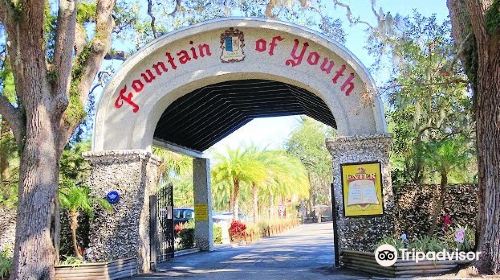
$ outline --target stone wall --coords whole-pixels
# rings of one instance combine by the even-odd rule
[[[94,259],[100,261],[110,261],[127,258],[134,257],[138,260],[139,271],[144,272],[149,270],[150,262],[149,225],[149,196],[157,181],[159,160],[150,153],[144,150],[125,150],[123,151],[109,151],[83,154],[85,158],[89,160],[92,169],[89,181],[89,185],[93,196],[104,198],[109,191],[116,190],[120,193],[120,201],[114,205],[112,211],[98,211],[90,225],[90,246]]]
[[[397,232],[406,231],[409,237],[414,237],[428,234],[429,229],[434,222],[432,219],[432,215],[435,204],[435,196],[438,195],[440,190],[438,185],[408,185],[399,188],[396,192],[395,196],[397,224],[396,225]],[[445,206],[442,214],[448,214],[451,216],[452,226],[460,225],[475,228],[476,219],[478,208],[477,186],[469,184],[461,184],[459,185],[450,185],[446,188],[445,197]],[[442,229],[442,224],[438,224],[438,229]]]
[[[373,246],[385,235],[392,235],[395,229],[393,223],[394,200],[391,179],[389,160],[389,154],[391,142],[391,137],[388,135],[369,135],[371,136],[338,137],[332,140],[327,140],[327,147],[332,155],[333,165],[333,173],[334,193],[337,209],[337,219],[338,235],[340,250],[372,251]],[[340,164],[345,163],[368,162],[377,161],[381,163],[383,187],[384,215],[375,217],[345,217],[343,211],[343,201]]]

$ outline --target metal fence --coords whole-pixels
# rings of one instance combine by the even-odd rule
[[[159,189],[156,195],[150,195],[150,241],[152,269],[156,269],[156,264],[169,260],[174,257],[174,232],[173,209],[173,185],[169,184]]]

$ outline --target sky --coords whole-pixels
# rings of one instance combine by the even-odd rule
[[[205,153],[210,157],[216,152],[222,152],[228,148],[234,148],[250,144],[254,144],[260,147],[275,148],[280,148],[293,130],[299,124],[299,118],[296,116],[288,117],[260,118],[252,121],[222,140],[216,144]],[[440,21],[448,19],[448,11],[445,0],[378,0],[377,6],[382,7],[385,12],[391,12],[392,15],[408,15],[415,9],[424,16],[430,16],[434,13]],[[345,10],[338,9],[331,12],[343,21],[344,30],[346,31],[346,41],[345,45],[367,68],[375,61],[368,54],[364,48],[367,36],[363,26],[350,26],[345,18]],[[350,4],[354,18],[358,16],[372,24],[376,24],[376,20],[370,8],[370,0],[354,0],[350,1],[343,1]],[[383,81],[386,77],[386,73],[372,73],[371,73],[376,81]]]

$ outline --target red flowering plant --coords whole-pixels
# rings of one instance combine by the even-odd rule
[[[232,241],[240,241],[245,239],[246,231],[246,225],[243,223],[239,221],[235,220],[234,219],[231,223],[229,230],[229,234],[231,238]]]
[[[175,237],[176,236],[178,236],[179,232],[184,228],[182,223],[178,223],[180,224],[176,224],[174,228]]]
[[[443,217],[443,231],[446,233],[451,225],[452,224],[452,220],[450,215],[449,214],[445,214]]]

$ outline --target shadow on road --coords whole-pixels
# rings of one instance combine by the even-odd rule
[[[257,242],[247,246],[236,247],[228,246],[218,247],[212,252],[205,252],[178,257],[172,261],[161,264],[158,268],[159,272],[153,274],[143,275],[132,278],[137,280],[185,278],[194,279],[216,279],[220,280],[231,279],[239,280],[254,279],[258,280],[287,279],[364,279],[362,275],[346,270],[337,270],[332,268],[334,262],[333,249],[333,232],[331,223],[302,225],[278,236],[262,239]]]

